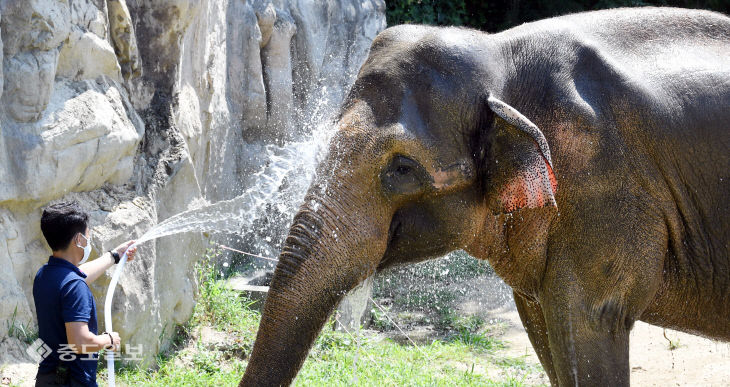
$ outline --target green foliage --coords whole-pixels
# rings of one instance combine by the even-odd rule
[[[681,346],[679,338],[675,340],[671,340],[668,347],[670,351],[672,351],[679,348]]]
[[[176,386],[236,386],[245,370],[246,363],[242,361],[229,361],[224,368],[219,363],[213,364],[216,354],[204,353],[194,355],[193,361],[186,365],[181,364],[179,359],[175,357],[158,359],[158,368],[154,370],[131,367],[126,367],[119,370],[117,377],[118,385],[163,387]]]
[[[387,17],[388,25],[404,24],[408,23],[438,25],[465,26],[479,29],[490,32],[497,32],[527,22],[574,12],[622,7],[649,6],[668,6],[714,10],[728,14],[730,10],[730,1],[726,0],[558,0],[552,1],[530,0],[498,0],[494,1],[464,0],[387,0]]]
[[[6,326],[8,333],[8,337],[13,337],[17,338],[21,340],[27,344],[33,343],[38,337],[38,332],[33,330],[30,325],[17,320],[17,304],[10,319],[6,321]]]
[[[142,369],[132,365],[122,366],[118,372],[118,380],[127,385],[139,385],[164,387],[182,385],[236,385],[245,370],[246,362],[242,359],[249,354],[254,342],[260,316],[258,312],[250,309],[252,302],[226,287],[223,279],[232,273],[221,271],[214,263],[219,251],[211,250],[196,266],[199,285],[197,303],[190,321],[183,325],[176,326],[170,350],[158,356],[156,360],[157,370]],[[234,339],[227,350],[215,350],[203,348],[198,341],[192,354],[183,350],[190,339],[192,331],[202,326],[210,326],[225,333]],[[106,373],[100,371],[99,379],[104,379]]]
[[[664,338],[668,341],[668,347],[670,351],[676,350],[677,349],[682,346],[678,337],[676,340],[670,339],[667,335],[666,328],[665,330],[664,328],[663,333]]]
[[[415,346],[409,343],[397,343],[371,331],[359,331],[352,334],[330,330],[331,320],[320,333],[294,383],[298,386],[351,386],[411,385],[424,386],[523,386],[524,364],[500,356],[494,351],[504,346],[492,333],[493,327],[478,317],[458,317],[443,303],[443,318],[454,332],[451,336]],[[171,350],[157,357],[156,369],[144,369],[128,365],[118,369],[117,380],[120,385],[160,386],[217,386],[236,385],[244,373],[259,323],[260,313],[249,308],[251,303],[225,287],[223,279],[227,276],[214,266],[215,252],[211,252],[198,264],[199,294],[193,317],[187,324],[176,327]],[[225,347],[189,342],[202,327],[213,327],[228,338],[235,337],[234,343],[227,342]],[[445,261],[433,267],[420,267],[421,275],[429,278],[450,279],[442,273],[455,262]],[[488,376],[487,366],[497,366],[503,370],[503,380],[495,381]],[[394,327],[384,313],[378,310],[380,324],[390,329]],[[451,274],[470,275],[488,266],[467,268],[464,274],[449,268]],[[414,307],[427,307],[425,299],[415,298],[410,301]],[[460,267],[473,261],[458,261],[468,256],[455,259]],[[100,370],[99,377],[102,385],[106,373]],[[229,353],[232,345],[236,354]]]
[[[373,298],[380,299],[392,300],[392,309],[400,311],[417,311],[423,313],[423,324],[433,324],[438,330],[450,330],[455,316],[453,309],[453,302],[465,293],[465,286],[458,285],[475,278],[493,274],[493,270],[486,261],[476,259],[461,251],[456,251],[443,258],[429,261],[418,264],[401,267],[376,277]],[[382,314],[377,308],[373,307],[371,311],[370,322],[376,329],[387,331],[395,328]]]
[[[202,372],[204,372],[210,375],[217,373],[221,371],[220,365],[221,365],[223,359],[221,353],[218,351],[205,351],[198,347],[198,351],[193,355],[191,362],[194,368]]]
[[[464,0],[450,1],[416,0],[389,1],[387,15],[390,24],[415,23],[442,25],[463,25],[471,19],[466,17],[466,5]]]
[[[394,325],[381,310],[374,306],[371,310],[371,320],[370,324],[371,328],[375,329],[379,331],[387,331],[396,329]]]
[[[495,350],[505,348],[504,343],[492,334],[495,327],[491,326],[485,326],[485,321],[481,318],[477,316],[459,317],[457,316],[451,320],[451,332],[447,340],[460,343],[477,352],[491,352]]]
[[[197,269],[199,281],[199,294],[195,310],[191,321],[192,325],[200,325],[207,324],[217,329],[235,333],[241,338],[253,340],[257,331],[251,327],[257,325],[260,315],[249,307],[255,302],[242,297],[236,292],[226,287],[223,279],[226,275],[215,266],[214,261],[217,251],[210,251],[205,258],[197,263]]]
[[[510,378],[503,382],[496,382],[489,378],[482,368],[475,370],[473,364],[485,364],[490,362],[489,358],[479,357],[479,352],[472,351],[470,347],[459,341],[446,342],[435,340],[429,344],[422,344],[417,347],[410,344],[398,344],[389,339],[380,339],[376,336],[355,334],[356,337],[343,333],[326,330],[322,332],[294,383],[297,386],[335,386],[356,385],[360,386],[401,385],[426,386],[522,386],[521,381]],[[459,367],[455,365],[469,365],[470,367]]]

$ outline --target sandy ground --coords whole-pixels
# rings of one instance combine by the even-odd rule
[[[0,385],[27,386],[33,386],[35,382],[35,377],[37,370],[37,364],[33,363],[25,352],[28,345],[15,338],[5,338],[0,341]]]
[[[669,343],[663,336],[664,329],[641,322],[637,322],[631,334],[630,344],[631,386],[730,386],[730,344],[717,342],[696,336],[667,329],[667,337],[680,344],[675,350],[669,350]],[[535,364],[539,362],[520,321],[517,311],[508,307],[492,311],[494,318],[507,321],[509,326],[502,338],[508,343],[508,348],[505,352],[513,357],[527,354],[528,361]]]
[[[684,333],[667,329],[666,336],[680,346],[670,351],[668,340],[664,338],[664,329],[637,321],[631,334],[630,343],[631,386],[730,386],[730,343],[723,343]],[[504,294],[509,289],[497,278],[491,279],[479,279],[473,291],[468,292],[464,297],[473,297],[462,305],[464,309],[482,308],[485,304],[487,311],[485,318],[506,321],[508,326],[502,339],[508,343],[507,354],[514,356],[527,355],[528,362],[537,364],[539,362],[522,325],[512,298],[500,298],[495,295]],[[485,293],[489,294],[480,298],[476,295]],[[536,379],[537,384],[542,383]]]

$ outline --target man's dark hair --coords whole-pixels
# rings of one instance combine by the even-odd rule
[[[44,209],[41,219],[41,230],[48,244],[53,251],[63,250],[67,248],[74,236],[78,233],[85,233],[88,223],[89,214],[82,209],[76,201],[70,202],[63,202],[50,205]]]

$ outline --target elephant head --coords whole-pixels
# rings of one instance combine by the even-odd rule
[[[480,31],[408,26],[387,29],[374,40],[371,51],[343,105],[327,157],[323,161],[290,230],[282,250],[269,291],[252,355],[241,385],[286,385],[293,380],[322,326],[343,295],[376,271],[395,265],[425,260],[474,244],[476,238],[490,238],[484,231],[485,218],[519,209],[555,206],[556,185],[548,143],[539,128],[505,101],[500,88],[504,77],[499,58],[484,59],[491,48],[480,42]]]

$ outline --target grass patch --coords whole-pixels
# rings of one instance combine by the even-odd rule
[[[364,336],[354,339],[344,334],[330,331],[322,334],[295,381],[295,386],[348,386],[352,385],[375,386],[385,385],[440,386],[491,386],[514,385],[491,380],[482,370],[468,366],[486,362],[466,346],[458,341],[446,342],[436,340],[426,345],[413,346],[396,343],[389,339],[379,339],[375,336]]]
[[[433,325],[437,330],[444,331],[451,330],[454,317],[453,305],[455,300],[464,295],[465,288],[457,285],[481,276],[494,274],[493,270],[486,261],[476,259],[461,251],[456,251],[443,258],[437,259],[398,268],[377,277],[374,288],[373,298],[386,302],[394,310],[401,311],[405,310],[422,312],[422,321],[406,321],[396,318],[396,323],[408,326],[412,323],[416,325]],[[375,329],[389,330],[396,329],[390,323],[381,319],[377,310],[373,308],[370,322]]]
[[[245,362],[231,362],[225,370],[218,365],[213,363],[213,359],[203,359],[207,354],[190,364],[179,363],[175,358],[159,358],[157,364],[159,369],[149,370],[132,367],[126,367],[119,370],[116,377],[118,383],[122,385],[167,387],[172,386],[232,386],[237,385],[245,369]]]
[[[481,317],[475,316],[468,316],[464,317],[451,313],[442,319],[448,332],[446,336],[447,341],[460,343],[467,347],[471,350],[477,352],[491,352],[505,348],[504,343],[500,340],[497,337],[503,327],[499,324],[487,325]]]
[[[6,326],[8,334],[8,337],[14,337],[22,341],[27,344],[31,344],[39,337],[37,331],[32,329],[30,324],[26,324],[22,322],[17,320],[17,304],[10,319],[6,321]]]
[[[519,359],[503,359],[495,352],[504,346],[495,333],[498,329],[477,317],[462,317],[452,314],[445,303],[440,318],[451,333],[418,346],[398,343],[375,331],[361,331],[351,334],[332,331],[326,323],[294,382],[295,386],[389,386],[398,385],[421,386],[522,386],[525,365],[519,363]],[[119,385],[161,386],[235,386],[244,373],[260,319],[260,313],[250,308],[252,303],[224,286],[225,274],[213,265],[215,253],[211,253],[197,266],[200,281],[198,301],[189,323],[176,327],[171,349],[156,358],[155,369],[144,369],[127,365],[116,372]],[[376,311],[373,326],[387,330],[396,329],[382,311]],[[427,306],[425,300],[415,297],[409,303],[413,309]],[[222,341],[211,344],[210,338],[204,339],[204,331],[219,336]],[[496,381],[490,375],[494,368],[505,370]],[[99,379],[102,383],[106,372],[100,370]]]
[[[220,330],[233,334],[245,341],[254,341],[258,325],[260,314],[250,308],[254,301],[243,298],[238,293],[227,288],[224,284],[224,273],[216,269],[212,262],[215,253],[207,255],[205,259],[198,263],[197,269],[200,283],[198,300],[190,324],[194,326],[208,325]]]
[[[223,281],[225,274],[216,268],[213,261],[217,252],[211,251],[196,265],[199,281],[199,293],[193,315],[187,324],[175,327],[175,332],[170,349],[157,357],[154,370],[143,369],[132,365],[122,366],[117,373],[117,380],[123,384],[167,387],[173,385],[236,385],[244,373],[247,362],[243,359],[248,355],[253,344],[260,317],[259,313],[249,308],[253,302],[241,297],[235,292],[226,288]],[[225,348],[208,349],[196,343],[191,349],[189,344],[195,333],[201,326],[208,326],[223,332],[232,341],[227,343]],[[105,376],[106,371],[100,370],[100,379]]]

